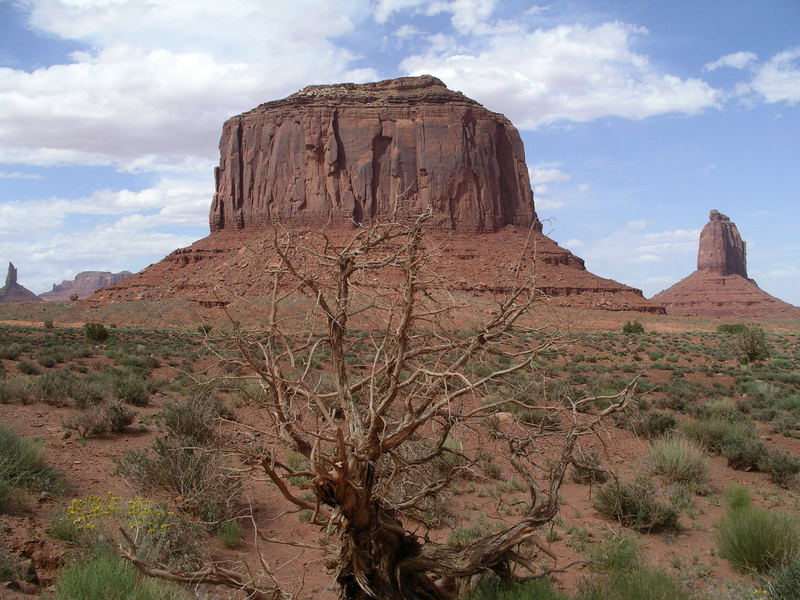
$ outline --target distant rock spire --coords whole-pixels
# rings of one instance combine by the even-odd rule
[[[698,252],[697,269],[724,276],[731,275],[739,275],[747,279],[745,243],[742,239],[735,224],[725,215],[712,208],[709,215],[709,221],[701,231]]]
[[[11,286],[17,284],[17,270],[13,263],[9,262],[5,285],[6,287]]]

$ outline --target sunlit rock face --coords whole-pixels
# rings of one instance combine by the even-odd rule
[[[488,110],[430,75],[359,84],[311,85],[285,99],[263,104],[224,123],[220,146],[220,164],[216,171],[216,191],[210,212],[210,230],[259,228],[273,222],[340,226],[393,216],[416,215],[432,207],[434,228],[463,232],[493,232],[506,225],[528,226],[537,221],[521,137],[506,117]]]

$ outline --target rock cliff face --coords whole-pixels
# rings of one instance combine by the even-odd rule
[[[726,216],[712,209],[708,221],[701,232],[698,251],[697,270],[676,284],[654,296],[652,300],[665,304],[668,314],[694,316],[800,318],[800,309],[777,298],[760,289],[756,283],[746,275],[746,248],[734,223]]]
[[[131,275],[130,271],[124,271],[117,273],[102,271],[86,271],[77,274],[73,280],[65,280],[58,284],[53,284],[52,290],[41,294],[40,297],[47,301],[69,301],[71,296],[75,295],[79,298],[84,298],[89,296],[99,289],[121,280]]]
[[[432,206],[436,227],[460,232],[491,232],[509,224],[527,226],[536,220],[522,142],[516,129],[504,116],[489,111],[461,93],[449,90],[439,79],[421,75],[366,84],[312,85],[282,100],[267,103],[225,122],[220,143],[220,166],[215,170],[216,190],[210,212],[210,230],[258,228],[272,222],[344,226],[390,215],[396,210],[399,216],[418,214]]]
[[[42,301],[41,298],[17,282],[17,270],[13,263],[9,262],[5,285],[4,287],[0,288],[0,303],[23,302],[31,302]]]
[[[216,188],[210,212],[210,235],[187,248],[180,249],[143,271],[96,293],[93,298],[102,302],[176,297],[187,298],[206,306],[223,306],[241,296],[257,296],[269,293],[273,281],[263,266],[275,258],[263,244],[264,228],[274,222],[296,229],[324,227],[332,243],[344,243],[355,225],[377,219],[413,217],[431,208],[433,225],[426,233],[431,243],[442,250],[436,261],[437,281],[430,286],[470,294],[504,293],[515,277],[516,262],[530,234],[527,259],[536,259],[536,284],[555,305],[612,310],[633,310],[664,313],[663,306],[646,300],[638,290],[587,272],[583,261],[545,236],[534,209],[533,197],[521,139],[509,121],[427,75],[371,83],[310,86],[282,100],[267,103],[225,122],[220,143],[220,166],[215,170]]]
[[[698,251],[697,270],[723,276],[736,275],[747,278],[746,261],[746,248],[735,224],[730,221],[729,217],[715,210],[711,210],[708,222],[701,231]]]

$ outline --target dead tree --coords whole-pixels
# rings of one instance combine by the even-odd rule
[[[509,578],[516,570],[539,576],[547,570],[519,546],[527,544],[535,548],[537,530],[556,517],[559,491],[581,436],[592,433],[603,417],[624,407],[632,395],[629,387],[597,408],[597,399],[570,400],[508,396],[496,402],[488,392],[500,380],[536,378],[535,361],[555,340],[531,323],[528,312],[539,299],[523,249],[511,290],[478,325],[467,332],[456,330],[454,323],[463,307],[436,286],[435,253],[425,233],[429,212],[414,219],[359,227],[342,241],[322,232],[275,231],[270,242],[272,293],[263,329],[254,332],[233,322],[233,333],[226,338],[227,347],[211,345],[221,358],[238,366],[237,376],[257,382],[268,423],[253,424],[271,443],[258,457],[258,466],[292,505],[314,512],[309,522],[335,534],[338,544],[335,575],[342,599],[441,600],[474,575],[492,573]],[[475,469],[479,450],[452,443],[461,432],[480,433],[506,456],[509,469],[525,482],[528,492],[525,508],[502,528],[459,549],[433,540],[420,524],[420,506],[445,494],[459,477]],[[509,403],[548,412],[547,424],[530,425],[497,419],[496,414],[508,410]],[[288,478],[306,477],[314,500],[306,500]],[[285,458],[289,451],[304,456],[308,468],[293,468]]]

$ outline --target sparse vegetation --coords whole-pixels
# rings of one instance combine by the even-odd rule
[[[670,503],[664,499],[652,481],[645,477],[640,477],[630,482],[621,482],[613,481],[606,484],[597,491],[594,503],[596,509],[603,514],[616,519],[623,525],[639,531],[648,531],[673,528],[677,527],[678,515],[678,510]]]
[[[683,437],[671,437],[653,443],[647,456],[645,462],[650,473],[661,477],[668,483],[678,483],[699,487],[706,486],[708,475],[708,467],[706,458],[701,447]]]
[[[39,445],[32,440],[22,437],[6,425],[0,423],[0,512],[3,511],[15,490],[23,489],[36,493],[58,493],[63,489],[64,485],[61,477],[53,468],[49,466]]]

